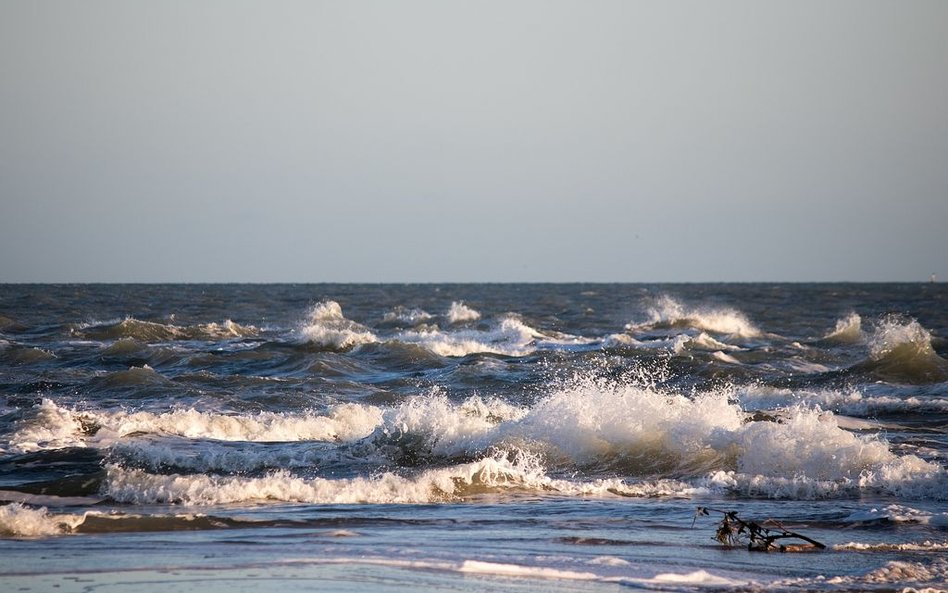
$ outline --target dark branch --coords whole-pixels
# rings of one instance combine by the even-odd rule
[[[727,546],[747,545],[749,551],[797,551],[825,549],[825,545],[804,535],[785,529],[780,523],[770,520],[759,523],[740,519],[735,511],[727,511],[706,507],[698,507],[692,523],[692,528],[698,516],[709,516],[711,512],[723,515],[716,531],[714,539]],[[775,543],[787,539],[800,541],[804,543],[786,545]]]

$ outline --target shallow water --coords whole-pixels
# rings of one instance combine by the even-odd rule
[[[691,590],[698,589],[865,590],[942,587],[948,571],[948,289],[941,285],[5,285],[0,287],[0,572],[7,583],[39,590],[148,589],[148,583],[174,581],[177,588],[251,589],[265,580],[271,588],[351,590]],[[797,554],[754,553],[713,540],[720,515],[694,517],[698,505],[735,512],[747,520],[771,520],[826,544],[826,550]]]

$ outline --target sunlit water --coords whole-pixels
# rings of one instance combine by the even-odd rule
[[[943,588],[948,570],[948,290],[942,285],[594,285],[304,285],[0,286],[0,578],[18,590],[146,590],[161,582],[180,590],[484,590],[880,590]],[[698,505],[734,512],[751,521],[772,520],[827,545],[823,551],[756,553],[713,540],[720,515],[694,517]]]

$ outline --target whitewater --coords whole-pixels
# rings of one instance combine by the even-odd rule
[[[948,560],[948,290],[942,284],[577,285],[0,285],[0,578],[16,587],[80,591],[77,574],[101,587],[140,590],[172,573],[177,588],[254,589],[265,572],[270,588],[397,591],[442,590],[774,590],[945,590]],[[825,550],[803,554],[755,553],[717,543],[713,518],[694,516],[698,506],[732,510],[757,521],[773,520],[827,544]]]

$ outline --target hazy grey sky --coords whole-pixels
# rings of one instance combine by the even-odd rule
[[[64,2],[0,0],[0,281],[604,281],[925,280],[932,271],[948,280],[948,1],[733,2],[535,1],[259,1]]]

